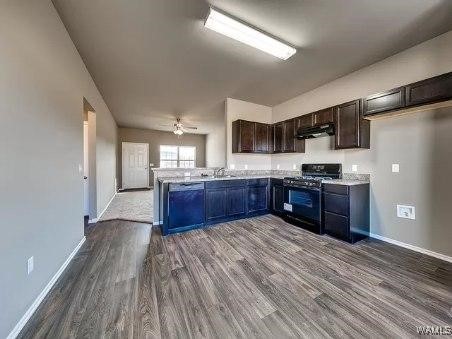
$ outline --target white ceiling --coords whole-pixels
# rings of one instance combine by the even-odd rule
[[[287,61],[283,61],[204,28],[203,23],[208,11],[209,1],[199,0],[52,0],[86,65],[117,122],[121,126],[159,129],[166,130],[161,124],[170,124],[177,115],[189,124],[199,126],[199,133],[208,133],[214,124],[223,123],[224,99],[230,97],[265,105],[273,106],[302,93],[452,29],[452,1],[448,0],[220,0],[211,0],[210,4],[284,40],[298,48],[298,53]]]

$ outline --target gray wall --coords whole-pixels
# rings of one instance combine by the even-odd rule
[[[449,212],[451,199],[452,185],[450,178],[452,171],[452,107],[431,111],[425,111],[405,116],[388,118],[371,122],[371,149],[338,151],[331,150],[329,137],[306,141],[306,154],[292,155],[272,155],[272,167],[276,168],[279,163],[282,169],[291,169],[293,165],[305,162],[330,161],[338,161],[344,163],[344,171],[350,172],[353,164],[358,165],[358,172],[371,173],[371,231],[375,234],[446,255],[452,256],[452,230]],[[440,74],[452,71],[452,30],[438,37],[428,41],[292,99],[273,108],[273,120],[278,121],[327,107]],[[396,215],[396,204],[407,204],[416,206],[416,220],[399,219]],[[400,173],[391,173],[392,163],[400,163]]]
[[[96,111],[97,123],[97,154],[101,156],[97,167],[98,185],[97,207],[101,211],[113,193],[116,164],[117,127],[108,109],[100,95],[50,1],[23,0],[19,1],[2,1],[0,5],[0,116],[0,143],[3,147],[0,158],[0,213],[1,217],[0,258],[0,338],[6,337],[83,237],[83,174],[78,167],[83,164],[83,96],[89,101]],[[27,259],[34,255],[34,271],[27,276]]]
[[[122,187],[122,166],[121,143],[126,142],[149,143],[149,163],[153,163],[157,168],[159,165],[160,156],[159,145],[196,146],[196,167],[205,167],[206,163],[206,135],[200,134],[185,134],[179,138],[173,133],[169,132],[154,130],[127,128],[119,128],[118,139],[118,158],[117,167],[119,187]],[[150,184],[152,184],[154,180],[152,171],[150,171]]]

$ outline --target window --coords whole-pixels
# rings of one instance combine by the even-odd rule
[[[160,145],[160,168],[195,168],[195,161],[196,147],[190,146],[180,146]]]

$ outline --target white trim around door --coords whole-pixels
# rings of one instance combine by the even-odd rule
[[[149,187],[149,143],[140,143],[122,142],[122,189],[141,188]]]

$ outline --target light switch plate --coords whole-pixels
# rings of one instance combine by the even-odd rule
[[[293,164],[293,170],[296,170],[297,169],[297,165],[295,164]]]
[[[392,164],[392,172],[394,173],[398,173],[400,171],[400,167],[399,164]]]
[[[357,172],[358,170],[358,165],[352,165],[352,170],[353,172]]]
[[[404,205],[397,205],[397,215],[399,218],[403,218],[415,220],[415,208],[414,206]]]
[[[229,167],[231,169],[235,169],[235,164],[230,164]]]
[[[281,169],[280,168],[280,164],[277,164],[277,170]]]
[[[248,165],[246,163],[244,166],[245,171],[246,170],[248,169]]]

